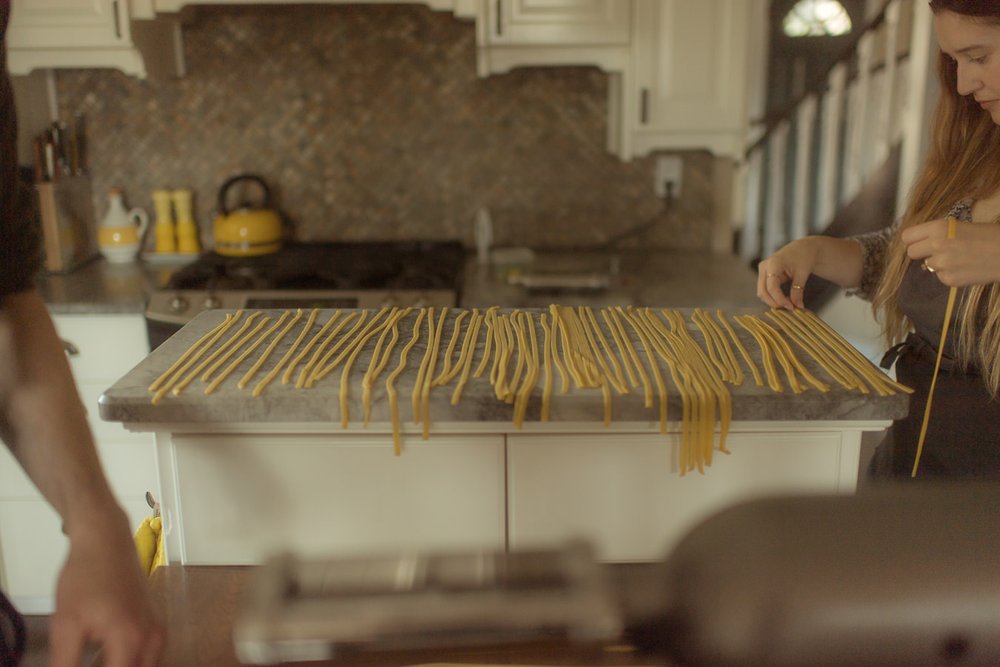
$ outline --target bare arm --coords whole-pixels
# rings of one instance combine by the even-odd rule
[[[810,236],[791,242],[760,263],[758,270],[757,294],[759,298],[770,306],[788,308],[803,307],[803,288],[811,275],[816,275],[845,288],[856,288],[861,284],[863,265],[862,248],[857,241],[825,236]],[[785,296],[781,286],[790,281],[791,287],[789,296]]]
[[[65,354],[42,299],[34,290],[0,297],[0,434],[36,486],[61,516],[71,548],[59,580],[51,632],[51,656],[53,666],[76,665],[86,642],[102,643],[106,665],[155,665],[165,639],[139,567],[126,516],[116,501],[104,477]]]

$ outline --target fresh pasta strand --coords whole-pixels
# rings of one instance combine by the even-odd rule
[[[667,433],[667,394],[666,387],[654,355],[652,345],[637,318],[632,313],[624,311],[620,306],[615,309],[633,328],[645,348],[647,356],[658,391],[660,433]]]
[[[565,394],[569,392],[570,380],[568,371],[562,358],[560,357],[558,344],[562,336],[561,328],[558,317],[557,306],[550,304],[549,312],[551,319],[551,349],[555,366],[560,378],[560,393]]]
[[[252,332],[247,335],[245,342],[240,344],[234,351],[244,344],[253,340],[250,344],[248,348],[244,351],[221,372],[217,377],[208,384],[204,390],[205,395],[213,393],[238,366],[270,335],[270,333],[283,323],[277,323],[267,332],[260,336],[260,330],[265,326],[273,319],[269,316],[264,316]],[[257,336],[256,340],[252,339]]]
[[[455,319],[453,325],[453,330],[445,353],[441,372],[438,375],[432,382],[432,386],[439,386],[445,384],[458,373],[457,369],[453,374],[451,361],[455,348],[460,337],[463,319],[469,316],[469,311],[462,310]],[[456,363],[456,370],[458,367],[458,363]]]
[[[243,311],[239,310],[234,314],[227,313],[221,323],[200,338],[182,353],[167,370],[155,379],[148,389],[150,393],[156,392],[171,376],[175,371],[186,363],[189,357],[196,354],[200,355],[214,343],[214,336],[221,335],[241,316]],[[211,339],[212,343],[206,343]]]
[[[717,316],[720,322],[741,355],[751,372],[756,386],[763,386],[764,382],[760,372],[739,337],[726,318],[725,314],[719,309],[717,312]]]
[[[428,342],[422,358],[414,384],[411,396],[412,418],[414,424],[420,423],[420,400],[423,384],[424,375],[428,372],[427,368],[430,358],[435,338],[435,309],[430,307],[427,314]]]
[[[295,368],[301,360],[305,358],[318,341],[319,342],[331,327],[334,325],[341,315],[341,311],[338,308],[321,328],[310,340],[302,350],[295,356],[282,375],[282,384],[289,384]]]
[[[554,379],[552,370],[553,364],[553,360],[554,338],[552,329],[544,312],[540,317],[540,321],[544,334],[544,379],[540,419],[543,423],[549,421],[550,415],[551,397]]]
[[[484,318],[476,309],[474,309],[468,332],[467,333],[460,359],[461,374],[452,395],[451,400],[451,405],[458,405],[465,386],[469,378],[473,359],[479,332]]]
[[[422,437],[423,441],[429,439],[430,431],[430,420],[429,399],[432,386],[432,379],[437,359],[437,355],[444,327],[445,320],[448,313],[448,308],[442,308],[438,325],[435,334],[432,346],[432,350],[421,393],[422,420],[423,422]]]
[[[339,394],[341,413],[341,427],[347,429],[349,422],[349,407],[348,403],[349,377],[353,364],[370,339],[376,335],[383,334],[390,329],[397,316],[401,311],[398,307],[393,307],[385,321],[381,325],[369,327],[358,340],[345,349],[349,354],[344,362],[341,377]],[[374,317],[370,325],[374,324],[378,319]],[[336,363],[331,366],[336,367]]]
[[[751,316],[734,316],[735,321],[749,332],[758,344],[762,354],[762,360],[767,377],[769,387],[774,391],[779,393],[783,392],[783,387],[778,376],[770,346],[767,341],[759,333],[754,326]]]
[[[209,355],[200,361],[200,363],[188,372],[187,376],[172,386],[171,393],[177,397],[188,385],[204,371],[201,380],[206,381],[208,376],[223,363],[225,359],[232,355],[232,345],[239,347],[243,344],[242,339],[247,329],[251,327],[254,321],[260,313],[253,312],[245,319],[239,329],[217,347],[214,347],[218,340],[213,341],[213,349]],[[223,355],[221,361],[213,363],[219,356]]]
[[[345,340],[350,338],[363,324],[367,318],[368,310],[363,310],[355,313],[351,313],[335,326],[315,350],[311,358],[303,367],[296,381],[295,387],[300,389],[304,387],[311,387],[311,380],[318,365],[322,363],[321,359],[328,358],[326,348],[334,342],[339,334],[352,320],[357,319],[350,331],[337,345],[342,345]],[[333,351],[335,352],[338,346],[334,346]]]
[[[412,308],[408,307],[392,316],[388,327],[383,329],[371,358],[368,368],[362,380],[364,415],[363,420],[364,426],[368,426],[370,418],[371,406],[371,394],[374,382],[387,364],[399,336],[399,322],[404,319],[412,312]],[[381,352],[385,338],[387,334],[391,334],[385,350]]]
[[[276,347],[284,337],[294,326],[303,315],[302,309],[297,309],[296,313],[268,346],[251,368],[247,371],[237,384],[238,388],[244,389],[250,380],[263,365]],[[287,311],[281,317],[284,318],[290,313]]]
[[[421,308],[414,324],[410,341],[405,345],[400,354],[400,359],[398,365],[389,375],[386,380],[386,390],[389,401],[392,425],[394,449],[394,454],[398,457],[401,453],[401,430],[396,389],[394,384],[396,379],[406,367],[408,354],[418,341],[422,322],[426,314],[425,309]]]
[[[606,311],[614,325],[613,331],[617,331],[616,339],[620,339],[620,343],[627,353],[630,360],[635,368],[643,387],[644,395],[644,407],[649,408],[653,407],[653,394],[651,382],[649,377],[646,373],[636,351],[619,318],[619,313],[612,309]]]
[[[601,331],[591,307],[580,307],[582,324],[591,348],[591,353],[598,363],[602,374],[616,391],[621,395],[630,394],[630,390],[626,382],[620,366]]]
[[[495,320],[498,307],[494,306],[487,309],[484,320],[487,329],[485,339],[483,356],[479,365],[474,374],[475,378],[481,377],[489,363],[490,358],[491,348],[495,334]]]
[[[154,394],[151,401],[154,405],[159,403],[165,395],[175,387],[177,382],[194,364],[198,362],[202,355],[213,348],[218,340],[233,327],[240,318],[235,315],[224,327],[218,328],[215,334],[202,346],[183,363],[167,381],[161,384]],[[243,311],[239,311],[237,315],[241,315]]]
[[[606,326],[611,333],[615,341],[624,371],[628,378],[629,384],[632,388],[638,388],[639,384],[639,380],[632,368],[629,357],[626,353],[625,344],[622,337],[623,333],[619,322],[613,320],[613,313],[609,313],[608,309],[602,309],[601,314]]]
[[[298,347],[315,324],[319,312],[319,308],[313,308],[310,313],[300,333],[289,349],[278,362],[257,384],[250,394],[254,397],[259,396],[264,390],[277,376],[288,361],[293,358]]]
[[[315,382],[322,380],[336,369],[343,361],[351,356],[355,348],[364,344],[369,338],[371,333],[381,331],[389,320],[381,320],[389,312],[389,308],[384,307],[355,335],[346,337],[335,345],[324,357],[314,370],[310,385]],[[330,363],[326,362],[336,351],[340,345],[344,345],[338,354]]]

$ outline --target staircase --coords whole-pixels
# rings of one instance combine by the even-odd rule
[[[927,0],[888,0],[882,10],[860,31],[848,50],[790,106],[754,127],[740,175],[744,190],[743,226],[738,238],[739,256],[755,265],[787,242],[811,234],[827,234],[841,237],[880,229],[900,215],[923,155],[930,110],[938,92],[929,64],[936,50]],[[842,289],[811,277],[805,293],[806,303],[873,360],[880,354],[879,328],[866,302],[845,296]]]

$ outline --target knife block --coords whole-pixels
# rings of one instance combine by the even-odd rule
[[[62,176],[58,182],[41,182],[34,185],[38,196],[39,218],[43,239],[45,269],[51,273],[67,273],[96,257],[98,253],[96,240],[94,207],[89,176]]]

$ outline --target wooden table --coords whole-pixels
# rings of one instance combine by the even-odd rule
[[[163,667],[232,667],[242,664],[235,657],[232,639],[232,627],[246,587],[254,568],[249,566],[191,566],[171,565],[156,569],[150,580],[152,590],[164,610],[169,636]],[[350,660],[315,663],[339,667],[368,665],[382,667],[402,667],[410,665],[434,665],[441,667],[443,663],[473,665],[569,665],[615,667],[662,665],[666,663],[639,655],[627,645],[578,647],[564,644],[454,650],[425,650],[374,656],[351,656]]]

